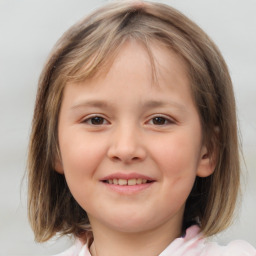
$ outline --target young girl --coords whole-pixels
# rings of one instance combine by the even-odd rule
[[[34,115],[29,154],[29,217],[37,242],[46,241],[57,233],[63,235],[70,234],[77,238],[74,246],[59,255],[126,256],[177,256],[256,255],[256,250],[245,241],[235,241],[223,247],[207,241],[207,237],[214,235],[227,228],[231,221],[239,188],[239,159],[235,103],[231,81],[227,67],[217,47],[197,25],[176,10],[166,5],[139,1],[133,2],[122,1],[109,4],[75,25],[64,34],[55,47],[41,75]]]

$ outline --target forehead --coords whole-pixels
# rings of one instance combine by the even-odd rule
[[[97,99],[106,99],[109,101],[117,101],[121,96],[123,102],[136,98],[137,100],[142,101],[146,99],[152,102],[156,102],[164,99],[166,103],[171,96],[174,100],[184,95],[191,103],[190,83],[187,74],[185,62],[173,51],[162,45],[155,43],[151,43],[149,51],[142,43],[135,41],[127,41],[122,47],[114,59],[105,66],[101,68],[99,72],[94,76],[79,83],[68,83],[65,95],[69,94],[69,99],[75,98],[78,103],[84,100],[94,101]],[[76,87],[78,90],[71,90],[70,87]],[[74,93],[73,98],[71,93]]]
[[[178,81],[183,79],[183,83],[189,83],[189,79],[187,63],[182,56],[177,53],[169,46],[157,40],[153,40],[149,42],[134,39],[124,40],[119,48],[108,53],[108,54],[97,67],[94,67],[93,61],[94,57],[86,63],[83,66],[78,72],[77,76],[82,77],[86,70],[97,70],[91,75],[89,75],[77,83],[78,82],[72,80],[67,84],[88,84],[87,81],[102,79],[108,79],[112,76],[116,76],[122,69],[123,74],[123,78],[120,83],[127,77],[132,80],[135,69],[140,70],[141,74],[140,78],[145,80],[145,76],[148,80],[148,83],[152,85],[159,85],[159,81],[163,79],[168,79],[167,74]],[[136,75],[136,80],[140,77]]]

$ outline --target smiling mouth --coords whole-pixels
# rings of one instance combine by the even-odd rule
[[[152,183],[154,181],[140,178],[136,179],[135,178],[133,179],[119,179],[115,178],[113,179],[103,180],[104,183],[116,185],[125,186],[132,186],[144,184],[148,183]]]

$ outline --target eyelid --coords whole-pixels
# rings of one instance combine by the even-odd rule
[[[108,124],[109,124],[111,123],[107,120],[106,116],[105,118],[102,114],[90,114],[92,115],[88,115],[81,120],[81,123],[90,125],[95,126],[100,126]],[[88,121],[93,119],[93,118],[97,117],[104,119],[104,123],[102,124],[97,125],[93,124],[89,124]]]
[[[169,125],[177,123],[177,121],[173,118],[168,115],[160,114],[154,114],[152,117],[151,115],[147,122],[148,123],[154,119],[154,118],[159,117],[166,119],[166,120],[168,123],[169,124],[159,125],[157,126],[162,126]],[[154,125],[153,123],[152,125]]]

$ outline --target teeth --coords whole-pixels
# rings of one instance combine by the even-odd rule
[[[136,185],[136,179],[131,179],[129,180],[128,181],[128,185]]]
[[[127,180],[123,179],[119,179],[118,181],[118,185],[124,186],[122,185],[127,185]]]
[[[143,184],[147,183],[147,181],[148,180],[139,178],[137,179],[128,179],[130,180],[122,179],[112,179],[105,181],[109,184],[112,184],[124,186],[127,185],[132,186],[136,185]]]
[[[136,180],[137,185],[138,184],[142,184],[142,179],[140,178]]]

